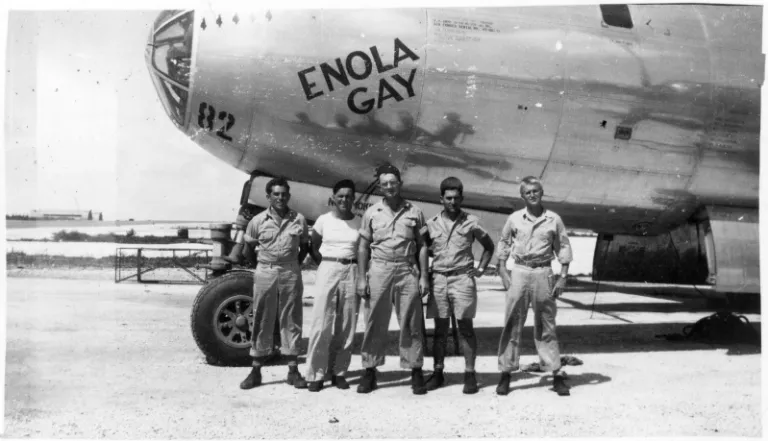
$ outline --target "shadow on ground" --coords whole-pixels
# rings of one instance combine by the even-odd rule
[[[678,334],[691,322],[641,324],[635,323],[583,325],[568,325],[558,326],[557,331],[561,354],[579,356],[583,354],[600,354],[642,352],[659,352],[727,349],[727,355],[748,355],[761,353],[761,344],[737,343],[718,343],[689,340],[671,341],[660,336],[667,334]],[[478,343],[478,356],[496,356],[498,352],[499,339],[502,327],[480,327],[475,329]],[[532,326],[526,326],[523,331],[521,351],[522,356],[536,355]],[[398,355],[399,330],[392,330],[387,333],[386,355],[392,357]],[[357,332],[352,353],[360,356],[363,333]],[[454,349],[454,342],[449,332],[447,357],[458,356]],[[431,356],[433,340],[429,329],[425,357]],[[288,364],[283,357],[266,363],[272,365],[283,365]],[[308,340],[305,336],[300,343],[305,354]],[[761,323],[753,321],[752,325],[759,334]],[[250,359],[244,358],[241,365],[246,366],[250,364]],[[300,363],[305,361],[302,355]]]
[[[543,374],[537,375],[519,371],[512,374],[511,393],[515,391],[536,388],[552,388],[552,374]],[[389,371],[377,372],[377,385],[380,390],[385,388],[410,386],[410,373],[404,369],[399,371]],[[597,373],[581,373],[579,374],[567,374],[567,383],[572,389],[584,386],[595,385],[611,381],[610,377]],[[494,390],[501,375],[497,372],[477,372],[476,377],[479,389],[490,388]],[[462,388],[465,374],[461,373],[446,372],[444,376],[446,381],[442,388],[454,386]],[[349,371],[347,375],[350,385],[356,385],[360,383],[364,370]],[[539,382],[533,384],[515,385],[518,381],[539,377]],[[429,379],[429,372],[425,372],[425,380]]]

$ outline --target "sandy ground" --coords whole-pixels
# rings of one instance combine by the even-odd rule
[[[249,369],[207,366],[190,333],[189,314],[198,286],[113,284],[111,270],[68,276],[62,270],[43,273],[8,271],[7,355],[5,409],[5,436],[12,438],[312,438],[403,438],[617,436],[761,435],[760,347],[745,345],[718,346],[691,342],[671,342],[654,338],[655,334],[675,332],[714,311],[707,301],[693,292],[678,290],[683,297],[658,297],[660,290],[602,283],[592,311],[595,285],[585,281],[574,283],[559,302],[558,328],[563,353],[579,357],[585,364],[567,368],[572,396],[561,398],[549,390],[549,376],[516,373],[512,394],[501,398],[493,392],[498,378],[495,355],[504,301],[497,278],[480,282],[480,306],[476,322],[480,344],[477,370],[482,389],[470,397],[461,393],[463,358],[451,357],[447,360],[448,386],[423,396],[413,396],[392,346],[380,376],[380,389],[369,395],[354,393],[361,373],[359,350],[353,356],[350,379],[354,389],[343,391],[328,387],[317,394],[284,385],[285,366],[264,367],[264,386],[247,392],[237,388]],[[536,362],[528,316],[522,363]],[[747,318],[759,325],[760,315],[750,313]],[[307,276],[308,295],[313,288]],[[398,329],[393,318],[390,331]],[[424,368],[433,367],[429,357]]]

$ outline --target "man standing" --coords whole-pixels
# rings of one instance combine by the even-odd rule
[[[356,292],[358,271],[357,266],[358,243],[360,234],[352,211],[355,197],[355,184],[350,180],[345,179],[336,183],[333,189],[333,210],[318,217],[312,228],[312,256],[317,257],[320,262],[317,272],[315,285],[318,289],[313,306],[307,356],[306,381],[300,380],[293,385],[298,388],[308,387],[310,391],[316,392],[322,389],[324,375],[331,369],[333,373],[331,382],[340,389],[349,389],[345,376],[350,363],[359,307],[359,297]]]
[[[290,187],[283,178],[274,178],[267,183],[266,190],[269,208],[251,219],[244,235],[246,257],[257,265],[254,275],[252,347],[249,354],[253,357],[253,370],[239,386],[243,389],[251,389],[261,384],[261,364],[272,351],[275,320],[279,316],[281,343],[281,352],[289,361],[289,371],[286,382],[291,385],[303,379],[298,370],[297,361],[302,331],[302,306],[303,284],[300,265],[307,253],[308,237],[307,224],[304,216],[289,208]]]
[[[433,248],[432,275],[432,293],[437,306],[437,315],[435,319],[434,356],[434,373],[427,382],[427,390],[434,390],[443,385],[445,380],[443,373],[448,331],[451,313],[457,318],[462,350],[465,359],[464,394],[475,394],[478,390],[474,367],[477,350],[477,342],[473,327],[473,322],[477,307],[477,296],[475,278],[483,275],[494,251],[494,245],[487,233],[480,225],[478,218],[461,210],[463,199],[463,183],[455,177],[449,177],[440,184],[441,196],[440,200],[444,207],[443,211],[427,221],[429,236]],[[473,240],[478,240],[484,248],[478,268],[474,268],[474,257],[472,251]]]
[[[422,334],[423,317],[421,296],[428,294],[428,251],[425,245],[426,226],[422,211],[401,197],[400,192],[402,182],[399,170],[390,164],[377,168],[377,175],[384,198],[367,209],[362,220],[358,258],[359,275],[357,292],[364,300],[366,327],[361,349],[363,366],[366,370],[357,391],[361,393],[369,393],[376,388],[376,367],[384,364],[388,329],[393,302],[400,327],[399,347],[401,368],[412,370],[411,383],[414,394],[421,395],[426,393],[422,370],[423,360]],[[368,272],[369,256],[371,260]]]
[[[511,214],[503,227],[498,248],[498,267],[504,286],[507,290],[504,326],[499,343],[498,362],[501,378],[496,391],[500,395],[508,395],[512,371],[519,370],[520,341],[529,306],[532,301],[534,314],[534,340],[543,371],[552,371],[554,376],[553,389],[559,396],[569,395],[569,390],[560,371],[560,356],[555,327],[556,300],[565,286],[568,268],[572,258],[572,252],[564,224],[557,214],[544,208],[541,202],[544,193],[542,183],[532,175],[521,180],[520,193],[526,207]],[[552,273],[551,262],[555,256],[563,267],[559,279]],[[510,254],[514,261],[511,270],[507,269],[506,262]]]

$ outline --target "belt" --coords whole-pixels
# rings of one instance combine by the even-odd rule
[[[412,258],[393,260],[377,258],[370,259],[374,262],[391,263],[403,263],[416,264],[416,260]]]
[[[258,261],[258,266],[265,266],[269,267],[280,266],[291,265],[295,264],[298,265],[298,260],[292,260],[290,261],[280,261],[276,262],[270,261]]]
[[[538,268],[547,267],[551,266],[551,261],[543,262],[525,262],[521,260],[515,258],[514,260],[516,265],[522,266],[534,269]]]
[[[353,264],[357,264],[357,259],[346,259],[330,257],[323,257],[321,262],[336,262],[341,263],[345,265]]]
[[[464,268],[448,271],[442,271],[432,270],[432,273],[437,274],[448,277],[465,274],[473,267],[466,267]]]

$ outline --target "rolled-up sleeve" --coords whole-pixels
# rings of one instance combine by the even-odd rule
[[[479,240],[488,235],[487,231],[483,227],[478,219],[473,217],[468,219],[470,219],[470,226],[473,237],[477,240]]]
[[[572,250],[565,226],[562,220],[558,217],[556,220],[556,232],[553,244],[553,251],[559,262],[562,265],[570,264],[573,259]]]
[[[361,225],[359,230],[360,236],[370,242],[372,241],[372,233],[373,235],[371,224],[371,213],[370,209],[366,210],[362,218]]]
[[[503,262],[507,260],[510,254],[513,244],[515,232],[512,217],[510,214],[502,230],[497,249],[497,255],[499,259]]]
[[[417,217],[417,223],[416,228],[419,236],[425,236],[428,232],[428,228],[425,217],[422,211],[419,211]]]
[[[259,217],[253,217],[248,223],[244,237],[244,241],[251,247],[258,249],[258,239]]]

